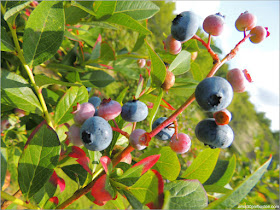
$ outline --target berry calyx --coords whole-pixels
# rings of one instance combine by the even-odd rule
[[[242,32],[246,30],[247,31],[248,31],[255,27],[256,25],[257,20],[256,16],[255,16],[247,11],[243,12],[245,13],[241,13],[241,14],[237,19],[235,23],[235,26],[237,30]]]
[[[103,99],[103,100],[100,105],[98,111],[98,116],[99,116],[103,118],[108,121],[116,118],[121,112],[122,108],[120,104],[116,101],[110,99],[110,98],[108,99]]]
[[[213,116],[217,125],[224,125],[228,124],[231,120],[232,116],[230,112],[226,109],[219,111],[214,113]]]
[[[221,34],[223,30],[224,22],[225,17],[219,13],[217,13],[213,15],[208,15],[210,16],[206,17],[203,23],[203,28],[205,32],[213,36],[217,36]]]
[[[191,141],[190,137],[187,134],[181,133],[178,134],[178,140],[176,135],[173,135],[169,143],[170,148],[175,152],[178,154],[182,154],[187,152],[190,149],[191,145]]]

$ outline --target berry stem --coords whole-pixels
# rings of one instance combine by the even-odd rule
[[[117,127],[112,127],[112,130],[117,132],[121,134],[127,138],[129,138],[129,134],[126,132]]]
[[[3,191],[1,191],[1,199],[3,199],[11,201],[16,204],[27,208],[30,209],[40,209],[40,208],[30,203],[26,203],[26,202],[19,199]]]
[[[195,35],[191,38],[194,39],[202,43],[202,44],[208,51],[211,56],[215,62],[216,63],[218,63],[220,60],[217,54],[211,49],[210,44],[210,39],[211,35],[209,35],[208,42],[208,43],[207,43],[198,36],[196,35]],[[209,43],[209,45],[207,44]]]
[[[208,38],[207,47],[210,48],[211,38],[211,34],[209,34]]]
[[[176,136],[177,141],[178,139],[178,123],[176,118],[173,123],[174,123],[175,129],[175,133],[174,133]]]
[[[124,150],[115,157],[112,161],[113,167],[115,167],[120,161],[121,160],[134,150],[134,148],[130,145],[128,145]]]

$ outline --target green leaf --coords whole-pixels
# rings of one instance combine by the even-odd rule
[[[60,142],[57,135],[55,131],[43,121],[40,125],[39,124],[29,137],[19,160],[18,171],[18,180],[20,188],[22,192],[28,200],[30,198],[44,186],[51,176],[53,172],[53,170],[56,166],[58,161],[60,150]]]
[[[11,38],[8,34],[4,27],[1,27],[1,51],[13,52],[14,50],[14,45]]]
[[[134,46],[134,47],[131,52],[135,52],[139,50],[144,43],[145,37],[147,36],[139,34],[136,42]]]
[[[3,138],[1,138],[1,188],[3,187],[6,176],[7,166],[7,157],[8,159],[7,153],[7,149],[6,145],[3,141]]]
[[[88,172],[79,164],[74,164],[72,165],[68,165],[61,168],[65,174],[72,179],[72,180],[77,182],[78,181],[81,186],[84,184],[87,178]]]
[[[36,83],[39,87],[43,87],[44,85],[44,87],[52,84],[57,84],[65,86],[83,86],[80,84],[78,84],[65,82],[58,80],[53,79],[43,75],[35,75],[35,79]]]
[[[71,5],[74,6],[75,6],[94,16],[97,14],[93,11],[93,5],[91,1],[82,1],[76,2],[78,1],[71,0]]]
[[[72,87],[68,89],[64,95],[60,100],[57,105],[55,114],[54,119],[55,126],[56,125],[62,124],[73,118],[73,114],[70,113],[73,111],[73,106],[76,106],[78,102],[79,103],[81,104],[87,102],[88,102],[88,93],[87,89],[83,86],[81,87]]]
[[[116,59],[115,57],[115,53],[111,46],[108,43],[104,42],[101,45],[100,59],[101,59],[105,61],[111,61]]]
[[[271,162],[272,158],[272,156],[261,166],[252,174],[248,177],[238,186],[232,191],[229,192],[221,198],[211,203],[207,208],[208,209],[228,209],[233,208],[241,202],[243,198],[247,195],[258,182],[267,169]]]
[[[220,151],[220,149],[214,149],[208,148],[199,153],[199,154],[192,163],[182,175],[181,177],[183,178],[190,179],[196,179],[203,183],[209,178],[213,171],[217,162]]]
[[[192,62],[191,65],[191,72],[193,76],[193,77],[195,80],[200,81],[204,79],[204,75],[202,71],[200,69],[200,65],[198,63],[194,62]]]
[[[165,184],[164,190],[166,191],[170,191],[169,209],[202,209],[207,206],[208,202],[208,199],[205,191],[201,183],[197,180],[177,180],[172,182]]]
[[[11,8],[12,9],[10,9],[5,13],[4,18],[8,23],[13,24],[13,20],[15,19],[17,14],[31,3],[33,1],[28,1],[24,3],[23,3]]]
[[[56,69],[60,71],[65,71],[69,72],[67,71],[74,72],[82,72],[86,71],[84,70],[83,69],[70,66],[62,64],[51,63],[47,65],[47,68],[54,69]]]
[[[1,103],[8,106],[21,109],[25,111],[31,112],[40,115],[42,114],[42,109],[39,101],[26,80],[22,77],[16,74],[2,69],[1,72]]]
[[[224,194],[230,192],[228,191],[232,191],[231,190],[218,185],[212,184],[214,185],[205,185],[203,186],[204,188],[207,192],[216,193],[220,193]]]
[[[143,204],[135,197],[128,191],[122,191],[122,192],[125,196],[129,202],[133,209],[141,209],[143,208]]]
[[[49,198],[53,197],[56,191],[57,187],[58,186],[54,186],[50,181],[47,181],[43,187],[36,193],[34,195],[32,198],[36,203],[40,207],[42,208],[49,199]]]
[[[152,201],[156,200],[156,199],[158,195],[158,179],[156,175],[150,170],[149,170],[142,176],[140,178],[135,184],[129,187],[128,186],[128,190],[136,197],[136,199],[140,201],[141,203],[146,204]]]
[[[115,10],[116,4],[118,2],[114,1],[95,1],[93,8],[96,14],[96,18],[98,19],[104,16],[111,15],[112,15]]]
[[[197,40],[191,39],[189,40],[182,45],[182,49],[187,50],[189,52],[195,52],[200,51],[199,46],[198,48]]]
[[[210,177],[209,178],[204,184],[207,185],[212,185],[214,184],[220,186],[224,186],[228,183],[230,182],[232,176],[233,176],[236,166],[236,158],[234,154],[230,159],[229,161],[222,160],[218,160],[214,170]]]
[[[133,69],[128,67],[122,66],[115,66],[113,70],[114,71],[119,72],[127,77],[127,78],[135,80],[139,80],[140,75],[140,71],[137,69]]]
[[[131,17],[123,13],[115,13],[109,18],[105,20],[105,22],[112,23],[122,26],[126,27],[127,28],[138,32],[144,35],[152,34],[151,33],[147,28],[143,26],[137,21]]]
[[[88,13],[81,9],[77,7],[71,6],[66,8],[65,9],[65,23],[68,24],[73,25],[79,23],[81,19],[87,16],[88,14]]]
[[[151,63],[151,72],[152,82],[153,86],[157,87],[161,87],[165,79],[166,75],[166,69],[165,65],[161,59],[154,51],[145,39],[145,42],[149,52]]]
[[[100,70],[95,70],[97,71],[92,71],[85,74],[81,77],[82,83],[87,87],[105,87],[111,83],[115,81],[115,80],[112,76],[108,74],[104,71]]]
[[[150,111],[148,116],[148,120],[150,124],[150,128],[152,131],[152,127],[153,121],[158,111],[160,105],[162,101],[162,99],[164,92],[162,88],[161,87],[158,95],[159,96],[157,96],[155,101],[154,101],[152,110]]]
[[[154,169],[158,171],[163,177],[165,179],[167,179],[171,181],[176,179],[178,176],[180,172],[181,166],[180,168],[180,163],[178,159],[177,155],[174,151],[173,152],[169,146],[164,146],[166,147],[156,148],[152,149],[146,152],[142,155],[141,154],[140,159],[143,159],[149,156],[157,154],[160,154],[160,157],[156,164],[151,168]]]
[[[150,1],[117,1],[116,10],[115,8],[115,13],[124,13],[136,20],[141,20],[148,19],[150,18],[160,10],[159,7],[152,2]]]
[[[60,46],[62,42],[64,35],[64,15],[63,2],[55,1],[42,1],[35,9],[31,14],[28,20],[24,30],[23,41],[23,51],[26,62],[31,66],[35,66],[42,63],[47,60],[51,58],[56,53]]]
[[[140,177],[143,170],[144,165],[140,165],[135,167],[130,168],[126,171],[119,177],[116,180],[121,183],[127,186],[132,186]]]
[[[168,69],[168,70],[173,72],[174,75],[179,75],[188,72],[190,69],[191,55],[192,54],[184,50],[179,53],[170,65]]]

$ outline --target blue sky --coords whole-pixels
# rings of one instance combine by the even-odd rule
[[[183,11],[191,10],[198,14],[201,18],[201,25],[206,16],[219,12],[226,17],[225,21],[226,23],[222,35],[214,38],[214,39],[226,55],[235,45],[239,41],[243,38],[243,34],[235,29],[235,21],[241,13],[247,10],[248,11],[257,17],[257,24],[268,28],[268,29],[271,34],[269,37],[259,44],[252,44],[249,40],[240,46],[239,51],[235,58],[228,62],[231,68],[247,69],[251,75],[254,82],[249,84],[247,89],[250,95],[250,100],[255,106],[257,111],[261,111],[266,113],[266,117],[272,120],[271,130],[279,130],[279,1],[176,1],[176,9],[175,13],[177,14]]]

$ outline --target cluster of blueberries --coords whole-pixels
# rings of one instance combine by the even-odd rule
[[[196,88],[195,93],[195,98],[200,107],[206,111],[213,113],[213,118],[204,119],[196,125],[195,132],[197,139],[213,148],[227,148],[232,144],[234,137],[234,133],[228,124],[231,119],[231,114],[226,108],[231,103],[233,96],[233,92],[244,92],[247,81],[252,82],[251,78],[246,69],[242,70],[236,68],[231,70],[227,74],[226,79],[219,77],[210,77],[201,81]],[[148,114],[148,107],[142,102],[138,100],[129,101],[122,106],[116,101],[109,99],[102,100],[94,95],[87,103],[77,104],[73,111],[75,124],[69,128],[68,137],[73,144],[78,146],[83,145],[89,150],[98,151],[106,149],[112,141],[113,131],[108,121],[114,119],[120,115],[126,122],[139,122],[144,120]],[[171,33],[164,42],[164,49],[170,53],[175,55],[181,51],[183,43],[194,37],[199,27],[199,19],[196,14],[190,11],[185,11],[176,16],[172,22]],[[179,154],[185,153],[190,149],[191,143],[189,136],[183,133],[177,133],[173,122],[161,130],[155,137],[158,139],[169,142],[171,149]],[[256,26],[256,17],[252,14],[246,11],[239,16],[236,21],[235,26],[237,30],[243,31],[246,36],[246,31],[250,31],[250,40],[254,43],[258,43],[265,39],[269,34],[267,28],[260,26]],[[203,24],[203,28],[209,35],[216,36],[222,34],[225,17],[219,13],[205,17]],[[145,130],[141,129],[134,129],[129,137],[130,145],[136,149],[141,150],[145,148],[144,139]],[[161,87],[167,91],[175,84],[175,76],[167,68],[167,75],[165,81]],[[140,59],[137,62],[140,68],[151,65],[150,60]],[[165,121],[167,117],[161,117],[153,123],[152,128],[154,129]]]

